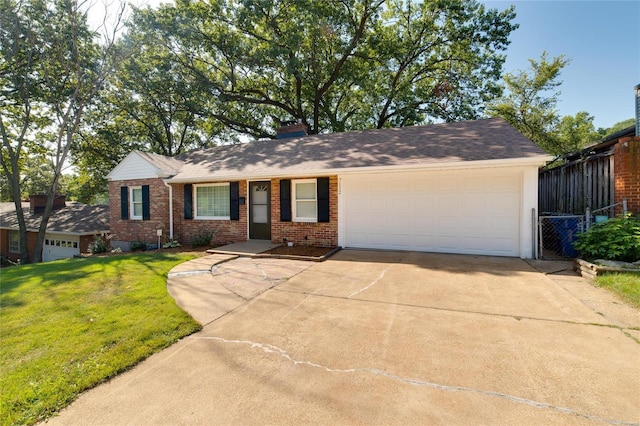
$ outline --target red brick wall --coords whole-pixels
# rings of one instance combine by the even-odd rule
[[[3,229],[0,232],[0,253],[15,262],[21,258],[21,254],[17,253],[9,252],[9,230]],[[33,256],[34,255],[38,232],[27,232],[27,242],[28,250],[33,262]]]
[[[240,205],[240,217],[238,221],[226,220],[214,220],[184,219],[184,184],[172,184],[173,190],[174,237],[178,241],[182,244],[188,245],[193,238],[205,233],[213,232],[212,244],[220,245],[247,240],[247,212],[246,205]],[[239,196],[247,198],[247,186],[246,181],[239,181]],[[216,182],[202,182],[203,184]]]
[[[139,180],[109,182],[111,222],[111,231],[114,241],[141,241],[149,243],[157,242],[156,229],[163,229],[163,242],[169,239],[168,199],[169,191],[160,179]],[[337,246],[338,240],[338,189],[337,176],[330,176],[330,223],[320,223],[280,222],[279,179],[271,179],[271,201],[272,239],[273,243],[283,243],[284,239],[295,244],[330,247]],[[184,245],[189,245],[192,239],[204,233],[213,232],[212,244],[219,245],[247,240],[248,230],[247,205],[240,205],[240,217],[238,221],[218,220],[184,219],[184,184],[172,184],[173,192],[174,239]],[[120,186],[150,185],[151,217],[149,221],[120,219]],[[239,181],[239,196],[248,201],[247,181]],[[216,182],[202,182],[203,184]]]
[[[9,253],[8,238],[9,230],[4,229],[0,229],[0,255],[1,255],[5,256],[13,261],[15,261],[17,255],[19,258],[19,255],[11,253]]]
[[[632,137],[628,138],[623,138],[615,145],[614,158],[615,182],[615,202],[620,204],[625,197],[627,199],[627,211],[637,215],[640,214],[640,137]],[[618,214],[623,210],[619,207]]]
[[[80,236],[79,239],[79,247],[80,253],[88,253],[89,251],[89,245],[93,242],[95,237],[93,236]],[[108,242],[110,241],[106,240],[107,244],[110,243]]]
[[[286,237],[287,242],[292,242],[297,245],[307,245],[323,247],[334,247],[338,245],[338,181],[337,176],[330,176],[329,181],[330,211],[330,223],[284,222],[280,222],[280,179],[271,179],[271,200],[272,242],[277,243],[283,243]],[[292,180],[297,178],[291,177]]]
[[[141,179],[139,180],[113,181],[109,182],[109,203],[111,222],[110,230],[113,241],[141,241],[146,243],[157,244],[158,239],[157,234],[157,229],[163,229],[163,234],[162,241],[167,241],[169,237],[169,189],[166,187],[161,179]],[[143,185],[149,185],[150,207],[150,220],[121,220],[121,203],[120,188],[123,186],[141,186]]]

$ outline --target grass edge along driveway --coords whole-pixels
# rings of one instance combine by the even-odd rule
[[[174,266],[196,256],[189,254],[143,253],[112,257],[73,259],[3,269],[0,273],[0,380],[0,418],[3,425],[18,424],[33,424],[51,416],[69,404],[83,391],[89,389],[138,363],[142,360],[201,328],[199,324],[177,306],[166,290],[166,275]]]

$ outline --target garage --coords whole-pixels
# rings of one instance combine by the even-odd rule
[[[74,235],[46,233],[45,236],[45,241],[43,246],[42,257],[44,262],[61,259],[70,258],[76,255],[80,254],[79,241],[79,237]]]
[[[341,202],[344,221],[341,227],[344,247],[404,250],[506,256],[523,256],[521,233],[526,215],[522,215],[523,185],[523,170],[515,167],[422,171],[345,175],[341,177]]]

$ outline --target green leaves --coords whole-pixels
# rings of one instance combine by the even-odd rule
[[[61,174],[85,111],[102,85],[104,77],[112,70],[114,57],[111,44],[99,45],[86,23],[86,14],[80,10],[83,4],[76,0],[56,0],[52,1],[34,0],[0,0],[0,116],[0,130],[1,142],[0,163],[15,203],[21,233],[22,261],[29,262],[29,257],[24,216],[19,202],[23,191],[39,190],[50,195],[41,222],[33,260],[39,260],[46,227],[54,195],[57,191]],[[31,171],[43,171],[37,176],[29,176]],[[41,162],[34,167],[33,162]]]
[[[632,262],[640,260],[640,220],[636,217],[617,217],[593,226],[586,232],[580,235],[574,246],[580,252],[582,256],[589,260],[601,259],[625,261]]]
[[[508,93],[503,97],[491,103],[487,109],[487,113],[492,116],[500,116],[543,149],[551,154],[560,155],[576,151],[601,138],[593,124],[594,117],[583,111],[579,112],[574,116],[567,116],[561,117],[556,109],[560,94],[558,89],[562,82],[559,79],[561,70],[571,62],[563,55],[549,59],[548,53],[544,52],[539,61],[531,59],[529,69],[512,73],[507,73],[504,77],[504,85]]]
[[[152,39],[163,54],[155,58],[157,67],[167,66],[171,71],[164,74],[166,86],[171,88],[172,74],[194,83],[188,88],[209,102],[204,106],[211,118],[229,131],[259,138],[272,137],[280,119],[301,118],[312,133],[408,125],[431,121],[476,118],[481,114],[483,103],[499,94],[498,82],[504,57],[498,53],[506,48],[510,32],[515,28],[513,7],[503,11],[489,10],[475,1],[448,0],[418,2],[407,0],[384,1],[380,0],[284,0],[272,1],[217,0],[207,3],[182,0],[174,5],[164,5],[155,11],[148,10],[136,12],[130,38],[147,42]],[[139,88],[138,96],[148,92],[149,88]],[[182,93],[183,88],[175,87],[175,93]]]

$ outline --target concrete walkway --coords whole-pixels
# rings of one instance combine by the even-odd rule
[[[312,262],[286,260],[282,259],[241,257],[237,255],[216,253],[189,261],[175,267],[168,274],[167,289],[178,305],[200,323],[206,325],[217,319],[265,291],[312,266]],[[246,244],[239,249],[231,251],[248,254]]]
[[[303,424],[332,425],[513,424],[587,425],[640,424],[640,313],[559,266],[530,264],[518,259],[419,253],[346,250],[321,263],[274,259],[257,259],[209,256],[182,265],[171,272],[168,285],[177,302],[204,324],[203,331],[188,337],[105,384],[84,394],[50,424],[223,425]]]

